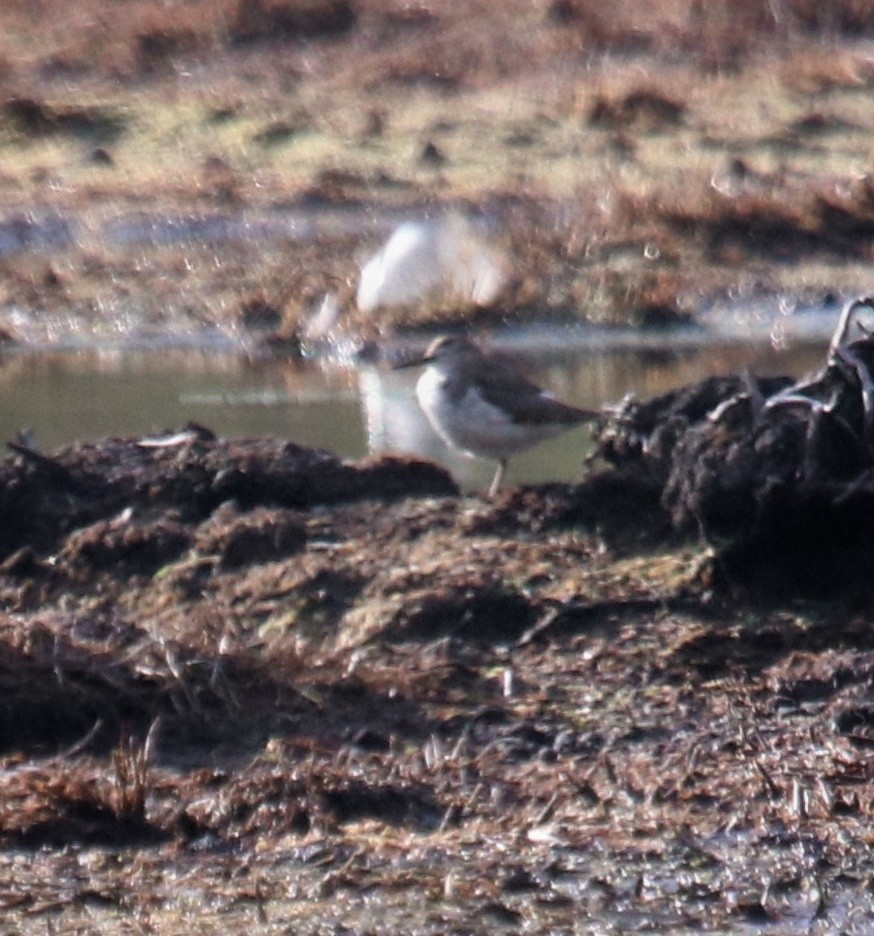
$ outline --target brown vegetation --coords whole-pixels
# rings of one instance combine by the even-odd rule
[[[0,492],[42,490],[51,522],[7,532],[0,574],[0,676],[5,702],[0,729],[0,868],[24,850],[31,859],[4,877],[0,905],[20,925],[54,912],[70,927],[84,909],[107,928],[120,912],[172,933],[185,929],[185,897],[161,878],[169,864],[206,898],[226,925],[255,904],[260,919],[309,933],[376,903],[381,931],[442,933],[451,920],[513,919],[534,930],[618,920],[725,928],[758,916],[780,923],[806,904],[827,918],[848,903],[871,919],[863,888],[871,805],[866,755],[872,715],[862,700],[872,673],[866,604],[809,607],[741,601],[694,548],[680,549],[659,498],[657,429],[666,437],[725,396],[715,383],[651,414],[645,466],[629,448],[616,468],[579,485],[507,490],[495,503],[441,496],[448,480],[430,466],[392,461],[340,467],[320,453],[290,452],[269,441],[221,444],[202,432],[160,447],[119,440],[68,449],[51,458],[22,453],[1,465]],[[816,897],[803,882],[811,853],[817,860]],[[327,463],[338,487],[313,486]],[[70,850],[88,864],[85,877],[67,863]]]
[[[354,922],[356,932],[602,931],[612,928],[733,932],[749,923],[871,930],[871,616],[866,529],[853,525],[869,495],[869,443],[853,449],[856,486],[842,504],[805,501],[795,456],[814,450],[815,418],[780,422],[782,462],[755,448],[773,424],[707,418],[727,395],[773,396],[786,382],[715,382],[625,410],[622,431],[601,436],[601,454],[616,464],[579,485],[506,490],[494,503],[463,497],[438,467],[398,458],[354,464],[268,439],[229,443],[194,425],[175,439],[109,440],[44,456],[18,444],[0,468],[0,891],[5,927],[161,932],[324,932]],[[326,292],[337,294],[347,328],[371,337],[383,328],[546,316],[662,325],[687,317],[702,298],[733,290],[838,293],[870,280],[874,203],[869,179],[873,66],[851,41],[874,32],[872,5],[856,0],[593,2],[586,0],[414,3],[391,0],[12,0],[0,5],[0,292],[3,343],[57,340],[63,322],[100,324],[121,307],[152,333],[223,327],[284,348]],[[353,308],[358,268],[398,218],[448,208],[482,217],[510,262],[511,282],[490,309],[420,308],[369,318]],[[745,488],[707,498],[732,456],[765,472]],[[848,425],[864,423],[868,390],[860,369],[843,389]],[[804,564],[798,554],[829,543],[829,562]],[[799,601],[816,584],[829,602]],[[810,522],[843,524],[820,538]]]
[[[594,3],[446,4],[434,9],[382,0],[243,0],[171,2],[132,0],[110,16],[98,0],[78,0],[37,21],[27,5],[6,4],[0,12],[0,140],[10,164],[0,182],[9,222],[29,227],[19,249],[39,248],[44,230],[34,223],[34,205],[50,204],[65,217],[71,247],[63,273],[46,279],[44,263],[25,257],[4,258],[3,300],[42,319],[47,306],[85,319],[136,294],[149,327],[263,325],[250,300],[259,295],[276,314],[272,347],[289,346],[299,323],[328,291],[337,294],[350,326],[371,333],[374,327],[352,309],[358,267],[383,236],[367,220],[398,209],[408,216],[450,207],[486,216],[515,274],[498,307],[407,310],[380,318],[381,327],[542,316],[612,322],[683,321],[701,297],[718,296],[745,279],[763,290],[806,289],[811,297],[863,285],[870,221],[864,182],[859,178],[872,128],[859,96],[874,80],[869,60],[844,39],[872,29],[865,4],[788,2],[613,4],[608,15]],[[256,234],[248,245],[214,231],[271,229],[273,212],[347,210],[351,224],[315,231],[313,241]],[[184,233],[169,251],[159,227],[168,218]],[[128,221],[147,233],[115,245],[116,231]],[[126,244],[146,250],[148,263],[130,264]],[[79,250],[78,226],[100,238]],[[25,343],[29,332],[9,322],[0,326]]]

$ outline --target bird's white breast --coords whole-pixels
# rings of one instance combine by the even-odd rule
[[[507,413],[485,400],[474,384],[458,399],[448,393],[446,378],[438,367],[430,366],[417,381],[416,392],[419,404],[437,433],[450,445],[473,457],[500,459],[507,457],[558,434],[566,427],[553,424],[532,425],[514,423]]]

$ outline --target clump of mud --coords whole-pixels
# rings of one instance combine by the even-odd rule
[[[408,457],[382,457],[348,464],[329,452],[310,449],[277,439],[217,440],[210,431],[198,426],[161,440],[106,439],[94,444],[74,445],[50,457],[10,443],[17,457],[0,464],[0,561],[21,549],[50,550],[68,533],[101,522],[97,535],[81,534],[76,550],[89,552],[89,541],[113,552],[110,560],[157,566],[187,545],[185,530],[166,522],[175,518],[185,523],[202,521],[223,503],[233,503],[249,510],[257,506],[303,509],[369,498],[390,501],[409,496],[455,494],[458,490],[446,471],[435,465]],[[245,539],[253,553],[262,552],[266,541],[297,543],[295,531],[251,523],[248,530],[237,527],[234,540]],[[239,545],[228,545],[222,560],[230,566],[243,563]]]
[[[776,589],[828,594],[870,581],[874,570],[874,339],[859,320],[861,311],[874,308],[874,300],[867,298],[852,302],[845,308],[822,369],[798,382],[783,377],[758,380],[749,375],[710,379],[641,404],[629,399],[617,408],[614,421],[601,432],[600,453],[614,464],[642,475],[661,488],[661,501],[678,530],[701,533],[730,577]],[[851,340],[854,330],[862,335]]]

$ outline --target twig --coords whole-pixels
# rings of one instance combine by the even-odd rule
[[[60,753],[55,756],[53,760],[61,762],[74,757],[87,747],[102,729],[104,724],[102,718],[98,718],[88,732],[80,739]]]
[[[864,416],[865,438],[870,439],[874,433],[874,381],[868,368],[855,352],[847,347],[839,346],[835,352],[838,358],[853,367],[860,384]]]
[[[834,356],[839,348],[846,344],[847,336],[856,312],[860,309],[867,308],[874,310],[874,297],[865,296],[855,299],[846,305],[841,314],[830,344],[828,355],[830,359]]]

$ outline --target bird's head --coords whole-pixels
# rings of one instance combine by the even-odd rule
[[[437,338],[431,342],[422,354],[396,365],[394,369],[403,369],[427,364],[453,361],[463,358],[478,358],[482,353],[476,345],[468,339],[460,335],[446,335]]]

